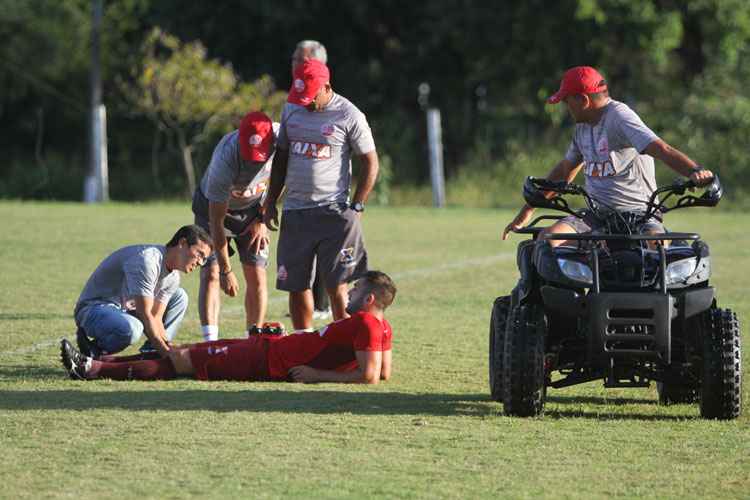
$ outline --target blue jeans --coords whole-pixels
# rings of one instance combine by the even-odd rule
[[[89,305],[84,321],[80,325],[88,336],[96,340],[98,347],[109,353],[116,353],[139,341],[143,335],[144,327],[140,320],[115,304],[107,303]],[[167,340],[171,341],[175,336],[187,309],[188,303],[188,295],[182,288],[178,288],[168,302],[163,318],[163,322],[166,333]]]

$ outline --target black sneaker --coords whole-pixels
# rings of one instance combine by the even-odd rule
[[[104,353],[99,347],[95,340],[89,339],[82,327],[78,327],[76,334],[76,337],[78,348],[83,355],[96,359],[100,357]]]
[[[91,365],[91,358],[83,355],[66,339],[62,339],[60,347],[60,355],[62,363],[68,372],[71,379],[86,380],[86,374]]]
[[[162,357],[160,352],[151,344],[150,340],[147,340],[139,349],[139,351],[143,360],[158,359]]]
[[[249,336],[256,335],[267,335],[282,336],[286,334],[285,328],[282,323],[274,322],[267,322],[263,323],[261,327],[254,325],[249,329],[248,334]]]

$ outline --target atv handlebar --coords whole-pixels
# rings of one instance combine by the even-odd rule
[[[676,179],[673,183],[657,188],[645,203],[644,221],[675,209],[696,206],[716,206],[724,193],[718,176],[714,174],[711,184],[705,187],[704,193],[698,197],[691,194],[685,195],[685,191],[699,187],[691,180]],[[583,186],[563,181],[552,181],[528,176],[525,181],[523,187],[523,195],[526,202],[532,207],[559,210],[572,215],[578,215],[569,206],[567,202],[562,196],[570,194],[583,196],[589,208],[595,212],[600,204],[591,198]],[[669,207],[664,202],[673,195],[681,196],[673,206]],[[660,194],[666,194],[662,200],[657,201]],[[550,197],[544,193],[550,192],[555,193]]]
[[[646,215],[650,216],[659,213],[663,214],[675,209],[697,206],[703,206],[712,207],[718,204],[723,195],[723,189],[718,175],[714,174],[713,178],[710,184],[706,186],[702,196],[697,196],[690,194],[685,195],[686,191],[694,189],[698,187],[695,182],[689,179],[685,180],[678,178],[671,184],[657,188],[646,203],[647,209]],[[683,196],[677,200],[675,204],[671,206],[667,206],[666,201],[673,195]],[[666,195],[659,201],[656,200],[661,193]]]

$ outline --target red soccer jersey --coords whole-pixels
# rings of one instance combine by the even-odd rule
[[[317,369],[341,371],[351,371],[357,368],[356,351],[387,351],[391,349],[392,330],[388,322],[384,319],[380,321],[373,314],[359,311],[349,318],[337,321],[326,326],[315,332],[296,334],[278,338],[272,338],[268,348],[268,364],[269,374],[272,379],[286,379],[290,368],[299,365],[307,365]]]

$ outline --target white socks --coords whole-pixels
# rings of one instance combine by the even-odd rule
[[[201,328],[202,334],[205,341],[213,341],[218,340],[218,336],[219,332],[218,325],[202,325]]]

